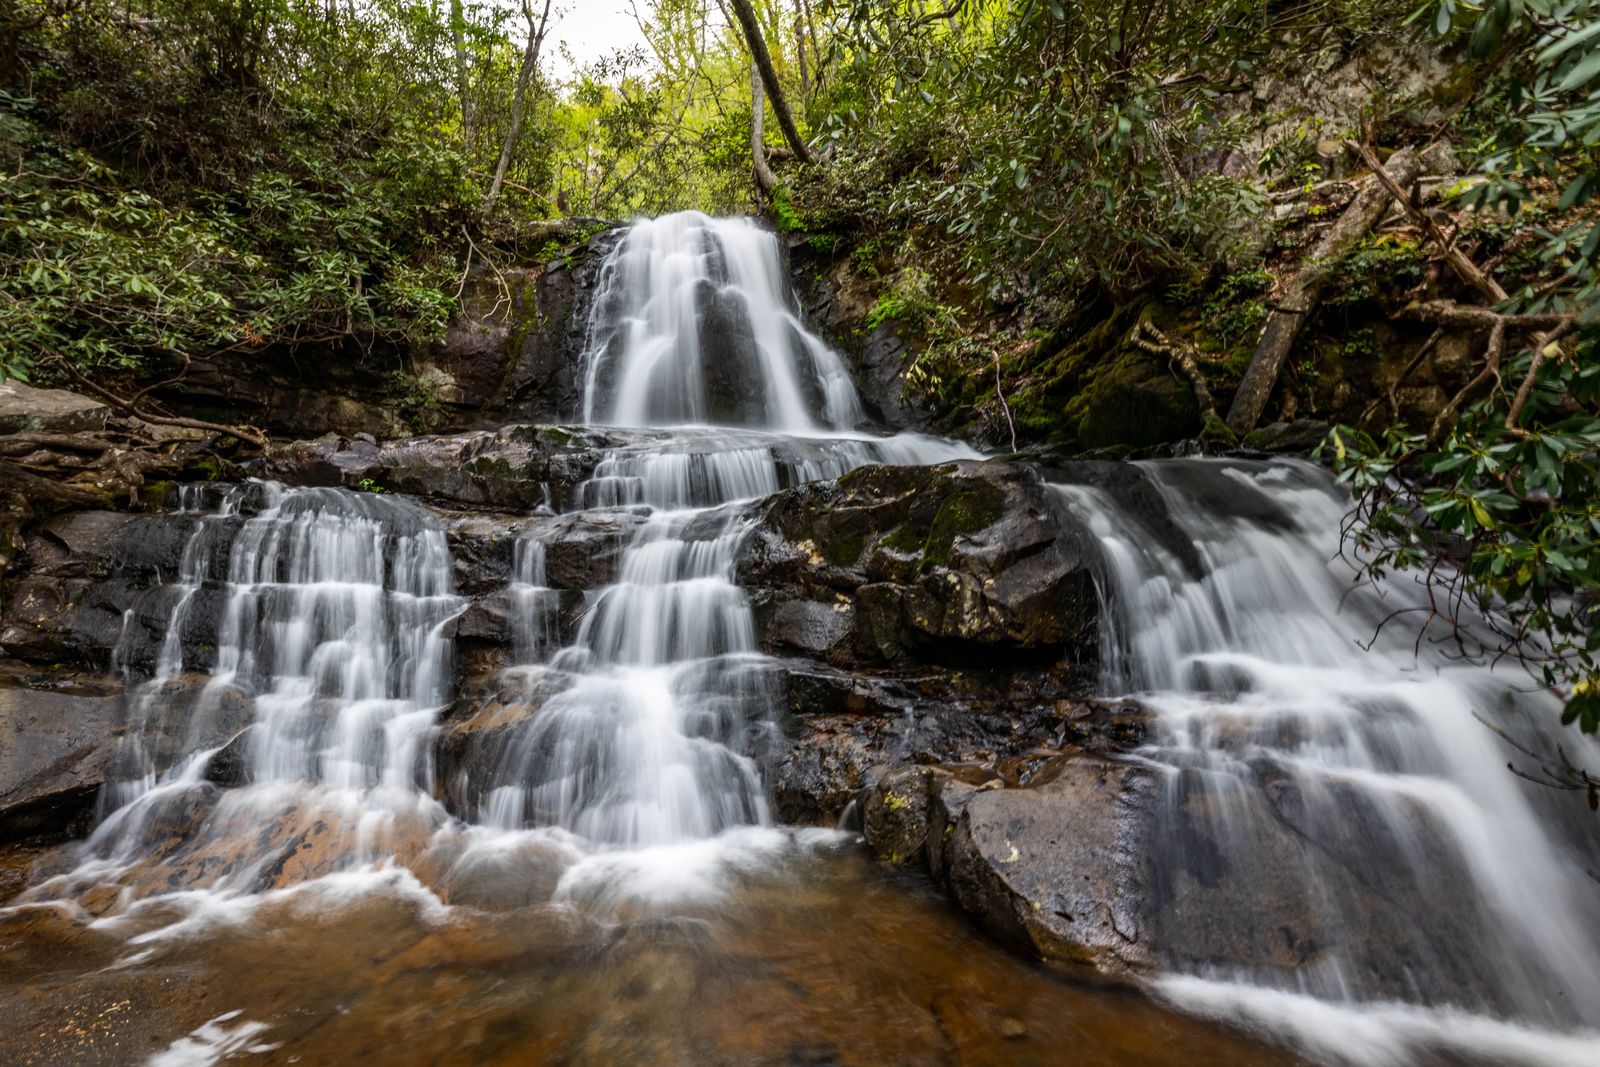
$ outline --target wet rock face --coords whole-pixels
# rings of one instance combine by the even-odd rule
[[[497,431],[477,431],[452,435],[403,438],[384,442],[333,435],[290,443],[274,449],[268,459],[268,473],[292,485],[333,486],[404,493],[444,505],[528,512],[547,504],[562,506],[572,501],[574,487],[592,475],[608,449],[624,439],[609,431],[511,425]]]
[[[875,301],[874,289],[852,270],[848,257],[818,250],[797,239],[787,247],[791,279],[806,322],[850,361],[862,403],[870,416],[889,428],[927,430],[933,428],[938,412],[905,390],[905,373],[912,360],[906,342],[897,332],[893,321],[882,322],[870,330],[861,329]]]
[[[157,714],[138,714],[120,685],[101,676],[85,676],[59,670],[36,672],[8,670],[0,674],[0,842],[81,835],[88,827],[102,786],[140,773],[126,763],[131,740],[160,771],[181,762],[192,750],[222,745],[248,727],[253,712],[249,699],[234,689],[213,690],[201,698],[208,679],[201,675],[181,675],[165,682],[149,706],[160,709]]]
[[[980,767],[994,779],[1017,781],[1029,751],[1082,743],[1084,711],[1078,700],[1092,688],[1098,637],[1098,612],[1087,546],[1074,523],[1057,509],[1055,497],[1027,467],[974,461],[933,468],[865,467],[839,479],[790,489],[758,505],[757,522],[737,562],[737,579],[752,599],[760,643],[779,660],[781,714],[779,735],[770,746],[766,774],[782,819],[830,824],[854,804],[860,816],[874,781],[897,768],[937,765]],[[915,860],[922,851],[889,843],[879,853]]]
[[[52,517],[28,534],[0,616],[0,653],[37,663],[66,665],[93,670],[106,670],[124,632],[124,619],[131,610],[138,635],[130,652],[136,659],[147,658],[152,662],[163,637],[168,613],[163,607],[171,589],[160,584],[176,575],[183,549],[194,528],[194,517],[181,515],[133,515],[111,512],[74,512]],[[197,630],[191,639],[198,645],[208,639]]]
[[[865,839],[882,862],[927,870],[957,904],[1000,941],[1073,977],[1132,984],[1156,973],[1225,967],[1294,989],[1299,974],[1335,953],[1398,1000],[1421,972],[1458,994],[1485,986],[1466,958],[1451,957],[1448,946],[1469,946],[1495,936],[1495,921],[1469,893],[1444,905],[1424,892],[1369,798],[1344,787],[1337,820],[1309,818],[1294,777],[1264,764],[1246,785],[1128,757],[1150,726],[1137,706],[1089,704],[1078,722],[1081,733],[1064,744],[991,764],[927,764],[871,769],[855,798]],[[1460,863],[1420,809],[1412,826],[1432,865],[1449,871]],[[1360,928],[1330,929],[1318,900],[1328,895],[1359,902]],[[1214,819],[1219,807],[1230,812],[1226,825]]]
[[[1071,524],[1064,523],[1039,481],[1025,468],[993,463],[959,463],[936,468],[864,467],[833,482],[816,483],[777,494],[763,505],[761,519],[738,565],[738,581],[751,592],[764,645],[772,652],[809,655],[837,666],[990,665],[1000,661],[1038,665],[1091,665],[1096,651],[1098,612],[1091,573],[1092,553]]]
[[[123,726],[118,692],[95,688],[77,693],[23,688],[0,688],[0,840],[12,840],[84,830],[100,786],[108,779],[115,762],[115,740]]]

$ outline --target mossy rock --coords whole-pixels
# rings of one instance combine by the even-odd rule
[[[923,569],[948,563],[951,546],[957,536],[976,532],[998,521],[1004,507],[1005,497],[1003,490],[992,482],[979,481],[944,498],[927,534],[923,549]]]
[[[1076,435],[1080,444],[1090,449],[1120,446],[1143,447],[1197,436],[1203,429],[1201,413],[1190,386],[1174,377],[1169,370],[1141,353],[1129,351],[1096,372],[1068,408],[1068,417],[1077,416]]]

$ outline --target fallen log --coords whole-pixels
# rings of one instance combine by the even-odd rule
[[[1226,422],[1234,433],[1241,436],[1254,429],[1263,412],[1304,323],[1319,303],[1328,264],[1369,232],[1390,207],[1391,195],[1384,182],[1363,189],[1312,249],[1308,264],[1298,273],[1268,317],[1254,356],[1231,403]],[[1414,183],[1422,172],[1422,158],[1410,148],[1395,153],[1384,168],[1384,177],[1402,189]]]

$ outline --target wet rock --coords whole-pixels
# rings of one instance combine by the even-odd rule
[[[1072,700],[1063,695],[1082,691],[1085,682],[1071,673],[1016,669],[949,671],[927,668],[912,672],[841,670],[794,660],[781,661],[782,734],[767,745],[764,776],[773,787],[779,815],[785,822],[835,824],[854,800],[859,808],[881,773],[905,765],[942,766],[977,782],[1000,777],[1014,785],[1030,779],[1040,767],[1065,751],[1122,752],[1144,741],[1148,713],[1140,707]]]
[[[1003,942],[1062,968],[1100,978],[1123,979],[1150,963],[1150,947],[1143,938],[1139,798],[1153,792],[1152,772],[1134,765],[1081,756],[1058,766],[1051,781],[1028,789],[992,789],[966,799],[943,851],[944,879],[953,899]]]
[[[1116,356],[1094,367],[1082,389],[1077,407],[1082,413],[1074,432],[1078,443],[1087,448],[1139,448],[1198,436],[1203,427],[1199,406],[1188,383],[1175,376],[1162,362],[1150,358],[1147,354],[1122,348]]]
[[[445,531],[454,566],[455,591],[467,597],[500,592],[512,578],[516,542],[527,533],[532,521],[520,516],[471,514],[446,516]]]
[[[1091,573],[1092,552],[1071,524],[1063,523],[1050,493],[1026,469],[995,463],[958,463],[935,468],[863,467],[833,482],[814,483],[780,493],[762,505],[759,525],[740,555],[737,579],[751,591],[765,647],[805,651],[839,665],[1000,660],[1041,663],[1089,662],[1095,654],[1097,610]]]
[[[624,231],[614,225],[567,249],[559,258],[545,264],[533,285],[524,285],[513,292],[509,318],[511,325],[502,348],[505,374],[493,396],[499,395],[506,418],[550,422],[568,421],[581,414],[584,380],[584,354],[588,339],[588,311],[604,261]],[[503,294],[491,291],[488,298],[498,302]],[[447,356],[442,362],[447,368],[455,365]],[[483,286],[494,284],[485,276]]]
[[[109,669],[122,636],[126,614],[138,601],[145,590],[117,578],[101,581],[32,576],[15,583],[0,628],[0,653],[36,663],[100,670]]]
[[[126,662],[145,669],[153,665],[164,638],[168,614],[160,609],[177,595],[172,587],[158,584],[174,577],[196,521],[187,515],[133,515],[93,511],[53,516],[27,537],[0,621],[0,652],[36,663],[69,665],[99,670],[108,668],[120,646],[126,645]],[[200,598],[183,632],[185,647],[199,664],[212,652],[220,597],[213,594]],[[222,555],[212,579],[221,580]]]
[[[513,425],[499,430],[395,439],[380,444],[334,435],[277,446],[268,457],[269,473],[291,484],[333,486],[404,493],[444,505],[488,508],[526,513],[545,505],[566,506],[572,499],[575,486],[590,476],[608,448],[632,438],[615,432]]]
[[[948,773],[925,767],[911,767],[889,771],[867,791],[862,806],[863,835],[881,860],[896,866],[923,865],[926,861],[926,852],[930,826],[930,795],[933,777],[948,777]]]
[[[0,435],[23,433],[69,434],[74,432],[100,430],[105,427],[109,409],[103,404],[67,390],[36,388],[11,377],[0,383]]]
[[[155,689],[144,688],[125,696],[121,685],[104,678],[53,671],[28,675],[10,672],[0,679],[0,840],[57,835],[77,836],[86,831],[101,787],[111,782],[135,779],[152,770],[161,773],[195,752],[224,745],[246,728],[254,716],[252,701],[235,688],[215,685],[204,675],[179,675]]]
[[[122,724],[120,694],[115,691],[97,695],[56,692],[19,688],[0,688],[0,841],[42,836],[80,833],[86,829],[99,790],[112,771]]]
[[[1280,422],[1261,427],[1246,435],[1241,442],[1242,447],[1251,451],[1281,454],[1295,454],[1308,455],[1323,443],[1330,429],[1326,422],[1319,420],[1302,419],[1289,422]]]
[[[533,536],[544,545],[547,583],[553,588],[582,591],[599,589],[615,581],[621,555],[647,517],[644,509],[636,511],[589,511],[564,514],[538,523]]]
[[[876,420],[892,429],[930,429],[937,414],[925,400],[905,390],[905,375],[912,359],[906,343],[891,319],[868,329],[862,328],[878,296],[874,284],[856,272],[849,257],[810,244],[796,237],[788,245],[790,277],[806,322],[852,363],[855,383],[865,410]]]
[[[510,761],[513,767],[524,755],[527,728],[547,699],[571,686],[571,677],[562,672],[543,668],[512,668],[469,678],[461,685],[458,698],[447,712],[434,744],[434,755],[446,803],[455,814],[466,816],[476,811],[488,791],[499,784],[503,765]]]

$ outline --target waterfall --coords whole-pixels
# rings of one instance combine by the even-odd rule
[[[736,879],[838,833],[776,829],[760,757],[776,730],[780,665],[761,651],[753,608],[734,571],[771,494],[870,464],[935,464],[976,454],[950,441],[870,432],[844,363],[798,316],[776,238],[753,223],[687,213],[635,223],[609,254],[588,321],[583,416],[610,448],[596,463],[589,443],[553,458],[588,477],[548,474],[544,507],[503,521],[428,507],[404,496],[249,481],[222,491],[185,489],[174,528],[188,530],[175,575],[136,594],[115,657],[128,713],[118,772],[88,841],[26,890],[19,908],[70,914],[105,934],[122,933],[126,974],[182,936],[278,909],[237,939],[297,932],[284,946],[343,941],[390,984],[367,1008],[387,1040],[408,1033],[389,1012],[435,997],[467,1008],[473,1040],[496,1038],[498,1020],[469,1014],[520,985],[567,1010],[598,988],[625,1013],[732,973],[766,998],[802,1000],[806,1037],[822,1017],[810,974],[794,982],[743,911],[708,922]],[[1348,499],[1311,463],[1172,459],[1135,465],[1138,486],[1057,485],[1063,519],[1087,529],[1102,605],[1100,690],[1147,707],[1151,728],[1141,748],[1092,758],[1136,761],[1148,817],[1121,858],[1159,906],[1135,936],[1158,948],[1156,994],[1194,1013],[1290,1032],[1318,1059],[1373,1067],[1459,1055],[1461,1061],[1583,1062],[1600,993],[1600,898],[1586,880],[1600,854],[1588,813],[1506,771],[1507,750],[1485,721],[1539,751],[1566,745],[1578,764],[1600,765],[1600,745],[1558,730],[1555,702],[1518,678],[1417,640],[1403,612],[1425,602],[1402,574],[1384,589],[1354,588],[1336,542]],[[1072,1014],[1053,980],[1017,965],[997,987],[1005,1000],[1025,981],[1047,988],[1026,1025],[969,996],[969,974],[917,970],[921,953],[979,954],[968,930],[940,945],[853,929],[856,880],[771,891],[763,905],[835,939],[808,958],[883,964],[861,988],[883,1000],[931,1002],[917,1046],[959,1059],[970,1049],[1050,1063],[1095,1041],[1024,1044]],[[462,536],[493,580],[458,596],[450,537]],[[515,1058],[618,1062],[584,1035]],[[323,911],[376,898],[406,907],[325,928]],[[572,977],[631,960],[640,967],[620,987],[582,986]],[[605,533],[604,559],[572,566],[572,532]],[[789,1044],[772,1061],[843,1062],[830,1047]],[[623,1013],[609,1026],[653,1035],[674,1020]],[[970,713],[1004,721],[1013,694],[1000,689]],[[1023,758],[1085,759],[1065,740]],[[1185,1045],[1171,1062],[1235,1062]],[[166,619],[156,648],[136,641],[151,618]],[[194,1033],[222,1041],[227,1009]],[[154,972],[162,983],[208,948]],[[820,612],[848,609],[842,583]],[[568,939],[537,940],[545,921]]]
[[[1336,555],[1347,498],[1312,464],[1181,460],[1142,464],[1180,537],[1164,536],[1158,524],[1097,488],[1060,486],[1071,511],[1085,520],[1104,548],[1102,595],[1112,619],[1103,629],[1103,688],[1110,694],[1135,694],[1157,714],[1157,735],[1141,756],[1162,769],[1166,790],[1147,849],[1169,879],[1191,870],[1225,871],[1237,920],[1270,928],[1285,899],[1299,901],[1315,920],[1299,965],[1216,968],[1196,954],[1167,961],[1195,978],[1170,981],[1173,998],[1205,1011],[1226,999],[1234,1012],[1321,1030],[1304,1038],[1326,1054],[1359,1057],[1360,1042],[1341,1042],[1339,1016],[1281,1006],[1287,993],[1334,1005],[1407,1004],[1561,1028],[1591,1024],[1600,996],[1600,901],[1584,872],[1600,862],[1594,831],[1551,791],[1530,785],[1506,770],[1507,750],[1480,717],[1541,750],[1577,746],[1592,766],[1600,747],[1559,728],[1557,705],[1509,671],[1463,661],[1417,636],[1416,627],[1425,593],[1401,573],[1381,591],[1352,585],[1354,570]],[[1313,843],[1353,886],[1323,884],[1310,870],[1290,870],[1268,847],[1284,821]],[[1403,965],[1377,972],[1363,966],[1364,953],[1390,950]],[[1446,1040],[1449,1022],[1423,1028],[1401,1010],[1420,1040]],[[1390,1054],[1403,1059],[1404,1025],[1392,1032]]]
[[[636,222],[605,264],[592,310],[585,366],[584,420],[589,423],[625,426],[700,424],[742,425],[796,433],[851,429],[863,419],[860,403],[848,372],[835,352],[803,326],[794,309],[776,236],[748,219],[713,219],[693,211]]]
[[[609,257],[591,316],[584,410],[588,422],[630,426],[719,423],[728,428],[696,425],[608,453],[576,493],[579,508],[647,508],[651,512],[622,554],[616,583],[592,593],[574,645],[529,665],[541,683],[559,689],[505,746],[489,779],[475,784],[481,822],[496,826],[556,825],[594,842],[632,846],[666,845],[710,837],[734,826],[769,824],[771,816],[754,756],[772,712],[772,667],[757,650],[749,601],[733,580],[734,559],[751,523],[742,504],[800,483],[835,476],[868,462],[926,463],[972,454],[961,447],[913,435],[885,438],[849,432],[861,418],[861,406],[842,362],[795,314],[776,237],[746,219],[714,219],[690,212],[636,223]]]
[[[449,698],[452,675],[448,627],[463,605],[452,589],[452,561],[441,528],[423,508],[402,499],[330,489],[291,489],[272,483],[252,483],[230,490],[217,513],[201,517],[183,552],[178,588],[154,677],[131,696],[128,779],[108,793],[108,814],[86,843],[87,863],[39,888],[44,893],[76,891],[106,880],[149,885],[163,860],[202,857],[188,875],[207,888],[246,893],[263,887],[304,839],[282,830],[286,823],[332,833],[341,840],[325,860],[334,868],[388,858],[395,822],[437,826],[444,813],[432,799],[431,739],[437,713]],[[206,721],[253,706],[253,722],[233,739],[239,778],[250,784],[218,797],[207,777],[220,749],[187,747],[185,757],[158,777],[147,738],[160,735],[158,719],[173,709],[167,683],[187,667],[179,633],[206,574],[225,572],[226,603],[218,630],[215,667],[195,699],[182,707],[192,737]],[[227,863],[203,860],[209,847],[227,851]],[[172,826],[197,821],[179,840],[171,838]]]

